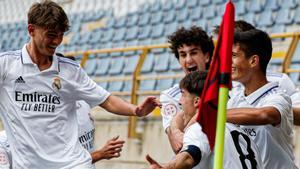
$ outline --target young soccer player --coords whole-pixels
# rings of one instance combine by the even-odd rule
[[[174,53],[174,57],[176,57],[183,70],[187,74],[199,70],[204,70],[208,69],[210,62],[211,57],[213,53],[214,47],[212,40],[203,29],[199,27],[194,26],[187,29],[182,27],[168,37],[172,52]],[[163,126],[168,136],[172,149],[176,154],[182,147],[182,143],[183,133],[182,131],[184,127],[182,119],[184,114],[181,111],[181,107],[179,103],[179,99],[181,96],[181,94],[178,83],[171,88],[161,92],[160,99],[162,106],[161,112],[163,119]],[[176,122],[175,125],[171,125],[172,118]]]
[[[32,5],[28,13],[28,24],[27,29],[30,36],[30,41],[20,50],[0,53],[0,109],[1,115],[10,145],[13,163],[12,161],[13,168],[29,168],[33,169],[50,168],[70,168],[75,169],[92,168],[91,155],[81,146],[78,140],[78,126],[76,116],[76,101],[83,100],[92,107],[98,105],[110,112],[121,115],[132,116],[144,116],[150,113],[157,106],[161,106],[155,97],[149,96],[138,106],[130,104],[118,97],[112,95],[92,81],[78,64],[65,58],[55,55],[55,50],[62,42],[64,33],[69,29],[69,21],[66,14],[62,8],[54,2],[46,0],[40,3],[36,3]]]
[[[235,124],[239,124],[241,129],[246,132],[248,136],[252,138],[258,146],[261,153],[261,157],[265,168],[275,168],[279,169],[290,168],[297,168],[294,163],[294,157],[292,149],[292,141],[293,133],[292,129],[293,123],[293,117],[290,97],[279,87],[278,82],[268,82],[266,75],[266,69],[272,53],[272,44],[268,34],[260,30],[252,29],[251,30],[242,32],[237,32],[234,38],[232,72],[232,79],[240,83],[240,85],[235,86],[233,89],[235,94],[229,99],[228,104],[227,121]]]
[[[159,164],[148,155],[146,158],[150,164],[150,169],[188,169],[192,168],[197,169],[208,169],[212,168],[213,160],[213,152],[210,148],[207,136],[202,131],[201,125],[197,122],[185,129],[183,141],[183,147],[173,160],[164,165]],[[261,159],[258,148],[252,140],[242,131],[234,125],[226,122],[225,137],[224,162],[223,169],[230,169],[253,168],[259,169],[263,168]],[[180,81],[180,88],[182,93],[180,101],[184,114],[183,118],[185,126],[197,112],[198,106],[206,77],[206,73],[195,71],[188,74]]]

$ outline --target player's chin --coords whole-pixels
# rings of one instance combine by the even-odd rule
[[[48,54],[54,55],[53,54],[55,53],[56,49],[57,48],[52,47],[48,47],[47,50]]]

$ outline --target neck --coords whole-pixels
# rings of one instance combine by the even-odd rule
[[[263,86],[268,83],[268,82],[265,75],[261,72],[256,72],[258,73],[254,73],[248,81],[242,84],[245,86],[245,95],[247,96],[254,92],[258,89],[262,87]]]
[[[50,56],[44,55],[39,52],[31,40],[26,46],[26,48],[33,63],[35,63],[41,71],[46,69],[50,68],[51,64],[52,64],[52,60]]]

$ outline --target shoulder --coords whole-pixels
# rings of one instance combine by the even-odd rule
[[[185,141],[190,142],[195,142],[195,143],[199,141],[200,140],[204,141],[205,143],[205,139],[202,138],[204,138],[208,139],[207,138],[203,131],[202,132],[202,128],[201,125],[197,122],[195,123],[190,126],[185,130],[184,139]]]
[[[269,85],[264,89],[266,90],[262,90],[260,94],[261,97],[265,97],[264,100],[268,102],[268,101],[273,100],[275,100],[279,98],[279,97],[290,100],[290,98],[284,90],[284,89],[279,86],[279,82],[275,81],[277,82],[270,82],[266,85]]]
[[[278,82],[279,87],[288,95],[291,95],[296,92],[296,88],[294,83],[287,74],[283,73],[267,73],[267,77],[268,81],[273,82]]]
[[[279,87],[274,86],[273,90],[272,87],[266,94],[266,95],[263,100],[259,102],[259,105],[264,106],[270,106],[274,107],[281,112],[286,112],[290,114],[291,107],[292,103],[290,96]]]
[[[17,59],[15,58],[20,58],[21,56],[21,50],[15,50],[17,51],[13,51],[1,52],[0,54],[0,58],[4,58],[7,57]]]
[[[202,130],[202,128],[199,123],[195,122],[197,123],[195,123],[186,129],[183,140],[183,146],[182,151],[186,150],[190,145],[198,147],[200,149],[204,156],[208,156],[210,153],[210,148],[208,139],[206,135]]]
[[[267,79],[281,79],[285,74],[284,73],[272,72],[267,72],[266,77],[267,75]]]
[[[280,88],[279,82],[270,82],[269,89],[265,91],[264,95],[265,93],[267,97],[270,96],[279,95],[285,97],[289,97],[286,92],[281,86]]]
[[[161,92],[161,93],[160,97],[161,101],[172,99],[178,100],[179,102],[179,97],[181,96],[181,92],[178,84],[175,84],[174,86]]]
[[[300,91],[296,91],[292,96],[291,94],[291,98],[293,105],[293,106],[300,107]]]
[[[71,58],[69,58],[59,53],[56,53],[56,55],[58,59],[59,64],[71,66],[76,68],[80,68],[80,64]]]

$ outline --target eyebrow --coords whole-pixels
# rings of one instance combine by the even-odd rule
[[[184,53],[191,52],[199,50],[202,50],[200,48],[196,47],[194,48],[190,49],[192,50],[184,51],[179,51],[179,53]]]
[[[64,34],[64,33],[59,31],[53,30],[48,30],[48,32],[46,33],[50,34],[48,33],[52,34],[56,34],[61,35],[59,34]]]
[[[191,51],[198,50],[202,50],[198,47],[196,47],[190,50]]]

